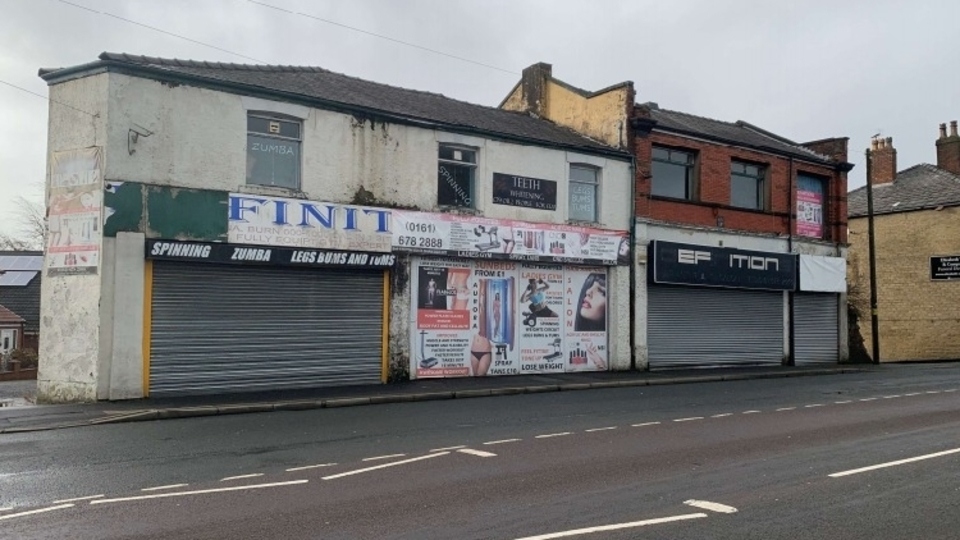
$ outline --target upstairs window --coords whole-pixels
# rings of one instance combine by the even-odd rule
[[[695,196],[695,156],[693,152],[654,146],[652,164],[652,185],[651,194],[657,196],[688,200],[693,200]]]
[[[438,177],[438,205],[442,207],[474,208],[475,179],[477,164],[477,153],[475,149],[459,146],[441,144],[439,150]]]
[[[824,224],[825,207],[826,179],[801,173],[797,175],[796,199],[797,203],[796,214],[796,233],[800,236],[816,238],[825,238],[827,230]]]
[[[599,221],[599,170],[595,167],[587,165],[571,164],[570,169],[569,196],[569,220],[595,223]]]
[[[297,190],[300,186],[302,126],[299,121],[263,114],[249,114],[248,119],[247,152],[247,184],[283,187]]]
[[[731,161],[731,189],[730,204],[735,207],[759,210],[765,209],[765,184],[766,168],[762,165],[736,161]]]

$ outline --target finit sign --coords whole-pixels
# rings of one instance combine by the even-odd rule
[[[797,256],[792,254],[761,252],[707,246],[683,244],[653,240],[649,246],[650,276],[652,283],[766,290],[797,290]]]

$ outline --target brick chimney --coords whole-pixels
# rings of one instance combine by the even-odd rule
[[[889,183],[893,182],[897,174],[897,163],[896,150],[893,145],[892,137],[883,138],[877,137],[871,140],[871,145],[870,164],[871,168],[869,182],[875,185]]]
[[[955,120],[950,122],[950,134],[948,135],[946,129],[946,124],[940,124],[940,134],[939,138],[936,142],[937,152],[937,166],[956,174],[960,174],[960,135],[958,135],[958,122]]]
[[[523,112],[531,113],[539,117],[543,117],[546,109],[546,98],[548,82],[552,77],[552,65],[541,62],[531,65],[523,70],[521,84],[523,100]]]

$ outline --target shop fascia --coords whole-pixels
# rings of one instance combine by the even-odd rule
[[[228,205],[228,242],[239,245],[257,245],[350,251],[399,252],[458,257],[592,265],[610,265],[627,264],[629,257],[629,233],[624,231],[447,214],[421,212],[264,196],[231,193]]]

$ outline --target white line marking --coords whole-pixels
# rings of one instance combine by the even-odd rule
[[[921,392],[911,392],[913,393],[908,393],[902,395],[905,397],[911,397],[916,396],[921,394]]]
[[[792,411],[796,409],[795,405],[794,407],[784,407],[776,409],[777,412],[790,411]]]
[[[537,439],[541,439],[557,437],[562,436],[570,435],[573,433],[569,432],[559,432],[561,433],[557,433],[538,435],[534,437]]]
[[[902,395],[898,395],[891,395],[883,396],[883,399],[889,399],[902,397]]]
[[[943,390],[943,392],[948,393],[956,392],[957,390],[958,389],[955,388],[951,389]]]
[[[852,400],[843,400],[841,401],[836,401],[833,403],[838,404],[847,404],[852,403]]]
[[[734,414],[732,413],[722,413],[720,414],[712,415],[711,418],[721,418],[731,416]]]
[[[647,422],[635,424],[632,424],[631,427],[643,427],[647,426],[658,425],[662,423],[659,421],[653,421],[651,422]]]
[[[241,475],[222,478],[220,481],[222,482],[229,481],[258,477],[263,476],[263,473],[253,473],[251,474]]]
[[[304,466],[290,468],[286,469],[286,472],[293,472],[306,470],[327,467],[334,466],[338,463],[323,463],[325,464],[320,464]]]
[[[690,417],[675,419],[672,421],[677,422],[685,422],[690,421],[701,420],[705,418],[701,416],[696,416],[698,417]]]
[[[438,452],[456,450],[466,448],[466,445],[457,445],[459,446],[455,446],[433,449],[429,451],[431,452]]]
[[[0,512],[12,510],[15,507],[2,507],[4,508],[0,508]]]
[[[879,398],[873,397],[871,398],[863,398],[858,401],[864,402],[867,402],[876,400]]]
[[[44,508],[22,512],[11,514],[7,514],[0,516],[0,520],[4,520],[47,512],[63,509],[70,508],[76,506],[73,504],[64,504],[61,505]]]
[[[304,484],[309,481],[306,479],[261,484],[215,488],[199,490],[153,494],[109,499],[100,499],[92,501],[91,504],[101,504],[142,500],[176,497],[193,495],[259,489]]]
[[[926,391],[926,394],[937,394],[941,392],[938,390],[934,390],[932,391]]]
[[[749,411],[745,411],[741,414],[756,414],[762,412],[758,410],[747,410]]]
[[[450,452],[439,452],[417,457],[395,462],[388,463],[384,464],[346,472],[324,477],[322,477],[322,480],[330,480],[367,472],[395,466],[433,458],[448,455]]]
[[[960,448],[940,452],[899,460],[880,464],[831,474],[827,476],[835,478],[874,470],[924,460],[956,453],[960,453]]]
[[[521,439],[515,438],[513,439],[508,439],[498,440],[485,442],[482,444],[487,445],[493,445],[502,444],[521,441]]]
[[[407,454],[401,453],[397,454],[394,454],[378,456],[370,457],[362,459],[363,462],[371,461],[403,457]]]
[[[633,522],[591,527],[547,534],[518,538],[515,540],[549,540],[592,533],[619,530],[673,522],[708,517],[708,515],[703,513],[693,513]]]
[[[691,500],[684,501],[684,504],[695,507],[720,513],[724,513],[728,514],[735,513],[739,510],[734,507],[718,503],[708,501],[691,499]]]
[[[88,496],[59,500],[53,501],[52,504],[59,504],[77,502],[96,499],[102,498],[105,496],[102,494],[98,495]]]
[[[821,403],[816,403],[814,404],[809,404],[804,406],[805,408],[809,408],[822,407],[825,405]]]
[[[142,488],[141,491],[145,492],[172,489],[183,487],[186,487],[190,484],[183,483],[181,484],[175,484],[160,486],[146,488]]]
[[[487,458],[485,457],[496,457],[497,454],[490,452],[483,451],[465,448],[465,449],[456,450],[461,453]]]
[[[590,429],[586,429],[585,432],[589,433],[596,432],[614,430],[618,428],[615,426],[609,426],[611,427],[594,428]]]

